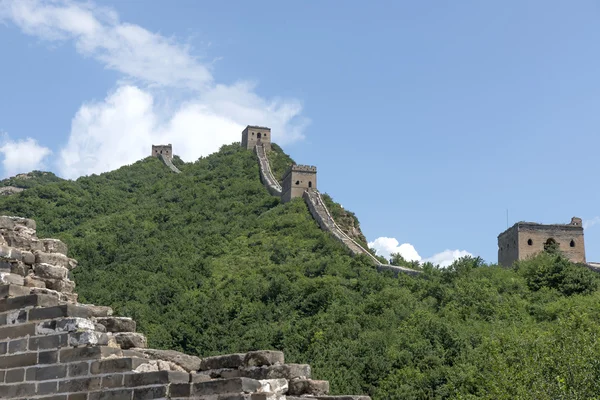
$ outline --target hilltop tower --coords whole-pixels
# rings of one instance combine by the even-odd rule
[[[580,263],[586,263],[583,226],[581,218],[573,217],[569,224],[553,224],[547,225],[530,222],[519,222],[500,234],[498,237],[498,263],[503,266],[511,266],[515,261],[522,260],[541,252],[550,247],[558,246],[558,248],[571,262]]]
[[[317,170],[315,166],[299,165],[291,165],[288,169],[284,176],[283,180],[281,201],[284,203],[289,202],[292,198],[301,197],[306,190],[311,189],[317,189],[317,175],[316,177]]]
[[[151,156],[159,158],[161,154],[166,158],[171,161],[173,157],[172,148],[172,144],[167,144],[169,145],[152,145],[152,151]]]
[[[253,150],[257,144],[262,144],[266,152],[271,149],[271,132],[270,128],[266,127],[254,126],[247,126],[242,133],[242,139],[241,146],[249,150]]]

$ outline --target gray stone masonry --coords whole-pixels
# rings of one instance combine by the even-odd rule
[[[151,156],[155,157],[160,158],[161,155],[170,160],[171,160],[173,156],[172,146],[173,145],[170,144],[166,145],[152,145],[152,147]]]
[[[77,266],[76,261],[68,258],[66,244],[56,240],[36,238],[35,221],[13,217],[0,217],[0,399],[93,400],[190,399],[221,400],[229,399],[270,400],[301,399],[309,398],[327,400],[366,400],[367,396],[328,396],[329,386],[328,381],[312,380],[310,366],[302,364],[285,364],[283,352],[266,350],[202,358],[167,350],[147,349],[145,335],[135,332],[136,324],[131,318],[112,316],[111,308],[78,303],[73,282],[68,279],[68,272]]]
[[[263,145],[258,145],[254,148],[257,155],[259,162],[261,180],[271,195],[280,197],[282,194],[282,187],[274,176],[272,172],[270,167],[270,163],[267,156]]]
[[[248,125],[244,130],[242,134],[241,146],[248,150],[252,150],[255,146],[260,145],[264,147],[265,151],[269,151],[271,148],[271,131],[269,127],[253,126]]]
[[[414,275],[420,274],[420,271],[418,271],[403,267],[383,264],[366,249],[348,236],[337,224],[334,220],[317,190],[307,190],[303,192],[303,197],[313,217],[317,222],[320,228],[331,233],[334,237],[345,245],[354,256],[361,254],[368,256],[379,271],[391,271],[396,275],[399,273]]]
[[[162,154],[161,153],[160,158],[163,162],[169,169],[175,173],[181,173],[181,172],[172,162],[172,157],[164,156],[166,155]]]

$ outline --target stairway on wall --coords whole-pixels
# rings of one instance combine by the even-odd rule
[[[185,399],[224,400],[299,400],[309,398],[320,400],[369,400],[369,396],[328,396],[329,386],[327,381],[312,380],[310,365],[285,363],[283,352],[267,350],[202,358],[187,355],[174,351],[147,349],[145,336],[136,332],[136,325],[133,319],[113,316],[111,308],[78,303],[74,282],[68,278],[68,272],[77,266],[77,262],[67,256],[67,246],[59,240],[37,238],[35,221],[14,217],[0,217],[0,399],[90,400]]]
[[[171,159],[162,154],[159,155],[160,158],[167,167],[172,171],[176,173],[181,173],[181,171],[173,164]]]
[[[280,197],[282,194],[282,188],[278,181],[274,176],[271,169],[270,164],[263,145],[255,145],[255,152],[257,155],[259,162],[261,180],[271,195]]]

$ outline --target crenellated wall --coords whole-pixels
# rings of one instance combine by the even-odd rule
[[[199,358],[174,351],[147,349],[145,336],[136,332],[136,323],[132,319],[113,316],[111,308],[78,303],[74,283],[67,275],[78,263],[67,256],[67,246],[59,240],[37,238],[35,221],[16,217],[0,217],[0,399],[91,400],[191,399],[218,400],[280,400],[325,399],[369,400],[369,396],[328,396],[329,386],[327,381],[311,380],[311,366],[303,364],[286,364],[283,352],[266,350],[212,357]]]

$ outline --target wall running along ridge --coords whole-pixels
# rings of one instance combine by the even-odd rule
[[[160,154],[159,156],[160,158],[167,167],[172,171],[176,173],[181,173],[181,172],[172,162],[171,157],[165,156],[164,154]]]
[[[254,148],[258,158],[259,162],[261,180],[271,195],[280,197],[282,194],[282,187],[274,176],[272,172],[270,167],[270,163],[267,156],[263,145],[256,145]]]
[[[331,233],[334,237],[345,245],[354,256],[361,254],[367,255],[374,263],[379,271],[392,271],[396,276],[399,272],[413,275],[419,274],[422,272],[403,267],[383,264],[367,250],[347,235],[337,224],[331,215],[318,191],[314,189],[308,189],[303,194],[303,198],[307,204],[312,215],[322,229]]]
[[[303,364],[286,364],[283,352],[264,350],[201,358],[174,351],[147,349],[145,336],[136,332],[136,322],[129,318],[114,316],[111,308],[78,303],[74,291],[75,283],[68,278],[68,272],[77,266],[77,262],[67,257],[67,246],[59,240],[37,238],[34,220],[15,217],[0,217],[0,399],[90,400],[187,399],[210,400],[304,400],[308,397],[318,400],[370,400],[369,396],[328,396],[329,385],[327,381],[311,380],[311,366]]]

